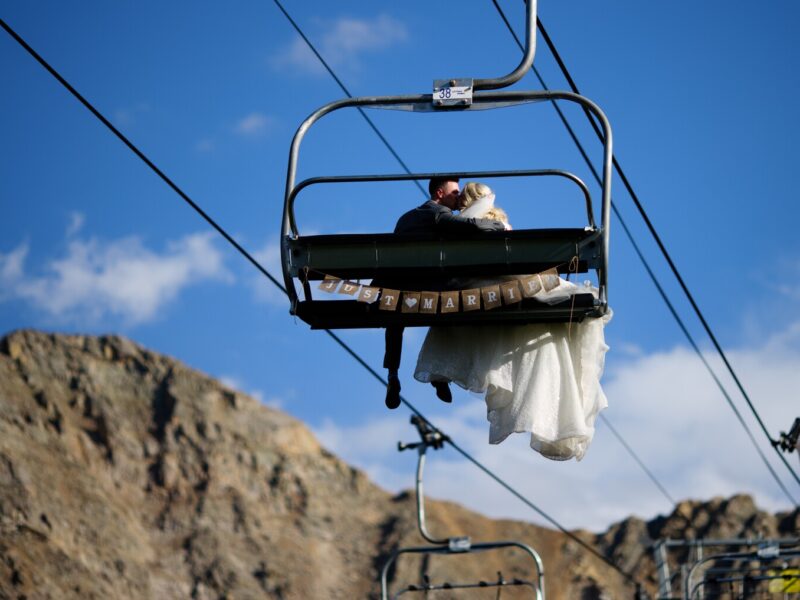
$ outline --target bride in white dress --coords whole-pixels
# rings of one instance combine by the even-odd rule
[[[512,433],[530,432],[532,448],[546,457],[555,460],[582,459],[593,437],[596,415],[608,405],[599,381],[603,371],[606,347],[603,330],[610,317],[610,311],[606,317],[586,319],[583,323],[560,323],[517,325],[494,325],[447,327],[431,327],[422,346],[415,371],[415,379],[428,383],[447,381],[473,392],[485,395],[490,432],[489,441],[493,444],[500,443]],[[505,212],[494,206],[494,195],[487,185],[472,182],[465,185],[463,216],[498,219],[508,223]],[[578,287],[559,278],[559,286],[536,298],[546,302],[559,301],[578,291]],[[470,280],[457,287],[476,287],[497,283],[497,279],[480,281]]]

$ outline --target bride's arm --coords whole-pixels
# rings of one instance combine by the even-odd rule
[[[506,227],[502,221],[465,217],[462,215],[455,215],[449,212],[442,212],[437,215],[435,221],[437,228],[450,231],[473,231],[477,230],[490,231],[503,231]]]

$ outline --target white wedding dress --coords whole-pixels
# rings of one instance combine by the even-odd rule
[[[532,448],[546,457],[555,460],[582,459],[594,435],[594,422],[599,412],[608,405],[600,384],[606,350],[604,327],[611,317],[610,311],[605,317],[587,319],[582,323],[566,323],[519,325],[490,325],[470,327],[431,327],[420,351],[414,377],[423,382],[450,381],[469,391],[485,394],[490,443],[498,444],[512,433],[530,433]],[[562,285],[544,295],[543,301],[557,301],[582,289],[561,279]],[[484,214],[486,209],[469,212],[480,200],[461,214],[474,217]]]

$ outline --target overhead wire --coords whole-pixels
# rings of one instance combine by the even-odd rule
[[[611,205],[612,211],[620,222],[627,237],[665,304],[681,330],[717,385],[737,419],[742,426],[764,464],[780,488],[792,504],[798,505],[797,501],[789,491],[770,463],[731,397],[705,357],[659,282],[622,216],[612,198]],[[559,117],[584,160],[590,169],[596,181],[600,184],[602,180],[588,155],[562,110],[556,102],[551,102]],[[522,43],[496,0],[491,1],[520,49],[524,50]],[[536,67],[532,65],[532,70],[545,91],[549,89]],[[782,455],[778,452],[782,460],[797,479],[796,475]],[[613,156],[613,165],[618,166],[617,158]],[[592,122],[602,139],[602,135],[590,116]],[[768,439],[773,440],[766,431]],[[575,87],[575,93],[579,93]]]
[[[601,413],[598,417],[601,419],[624,448],[645,473],[651,481],[670,502],[674,506],[678,503],[671,495],[650,469],[643,462],[636,452],[626,441],[613,425],[607,417]]]
[[[605,415],[600,414],[601,420],[607,425],[609,429],[657,488],[673,506],[676,503],[672,496],[649,468],[644,463],[637,453],[624,439]],[[589,167],[598,185],[602,185],[601,179],[587,153],[560,107],[555,101],[550,101],[552,105],[584,160]],[[620,221],[623,228],[647,269],[665,301],[669,306],[670,303],[648,266],[642,254],[638,252],[638,246],[612,199],[611,204],[612,210]],[[521,50],[524,52],[524,47],[510,23],[496,0],[492,1],[505,25]],[[531,68],[544,90],[550,90],[536,67],[532,65]]]
[[[312,43],[288,12],[278,0],[274,0],[275,3],[296,31],[348,98],[353,98],[352,94]],[[408,175],[412,174],[409,168],[375,124],[361,107],[356,107],[358,111],[366,121],[370,127],[405,171]],[[427,197],[426,191],[416,179],[414,182],[422,194]]]
[[[617,159],[614,155],[612,159],[614,167],[648,229],[699,320],[754,417],[767,439],[798,485],[800,485],[800,476],[791,466],[776,446],[776,440],[772,437],[720,344],[666,248]],[[575,94],[581,94],[544,26],[541,20],[537,18],[537,26],[553,56],[557,62],[571,89]],[[583,109],[598,138],[602,140],[602,132],[589,112]]]
[[[156,174],[239,252],[285,294],[285,287],[193,200],[122,133],[0,17],[0,26],[83,105]],[[488,475],[568,537],[615,570],[638,588],[641,584],[633,575],[625,571],[611,559],[565,528],[552,517],[453,441],[451,437],[440,430],[403,396],[400,401],[415,414],[444,436],[454,449]],[[324,330],[329,336],[372,375],[386,387],[387,381],[376,372],[366,361],[338,336],[330,330]]]

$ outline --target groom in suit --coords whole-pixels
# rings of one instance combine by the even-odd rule
[[[452,232],[497,231],[506,229],[502,221],[461,217],[452,213],[454,209],[460,208],[462,198],[460,192],[459,182],[458,178],[438,177],[430,180],[429,185],[430,199],[422,205],[403,214],[397,222],[394,233]],[[388,408],[393,409],[399,407],[401,387],[398,372],[401,360],[403,327],[387,327],[385,334],[385,347],[384,366],[388,371],[388,382],[385,403]],[[437,395],[443,402],[452,402],[452,396],[447,382],[436,382],[431,384],[436,388]]]

